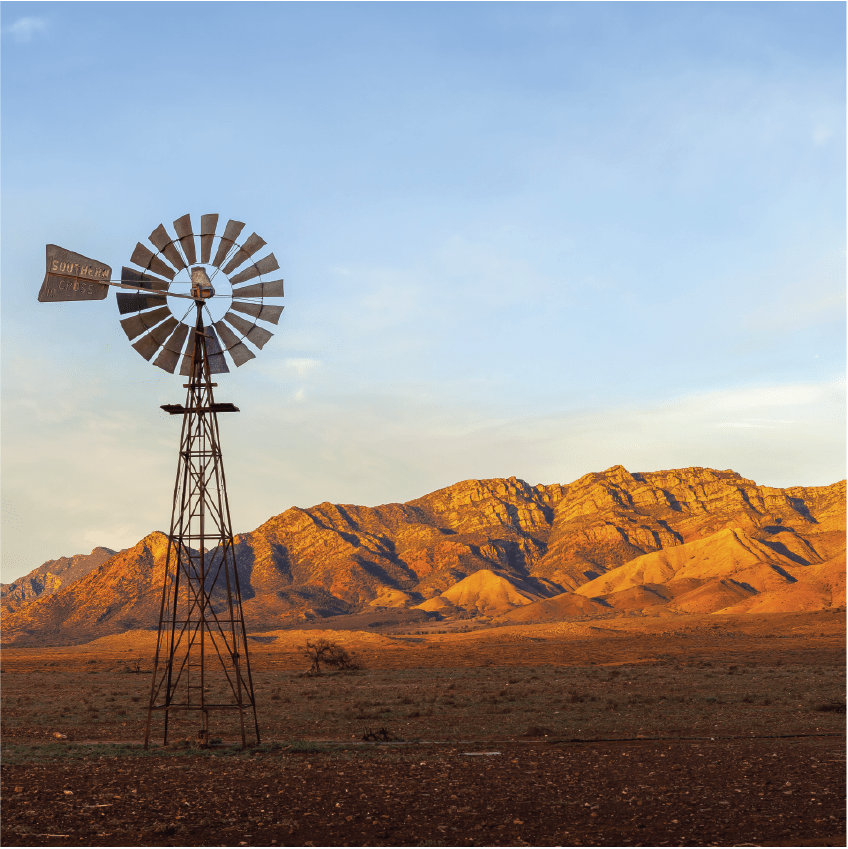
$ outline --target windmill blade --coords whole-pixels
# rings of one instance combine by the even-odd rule
[[[189,213],[173,221],[175,230],[179,238],[180,243],[189,265],[196,264],[196,257],[195,244],[190,217]]]
[[[191,327],[188,341],[181,364],[180,373],[181,376],[190,376],[192,364],[194,357],[196,333],[195,328]]]
[[[282,306],[276,306],[251,302],[237,301],[233,300],[231,304],[231,308],[250,315],[255,318],[275,324],[278,324],[283,308]]]
[[[176,367],[179,362],[181,349],[190,328],[186,325],[180,322],[172,335],[168,338],[158,356],[153,364],[161,368],[169,373],[174,373]]]
[[[223,373],[229,373],[229,368],[227,364],[219,341],[214,328],[211,324],[203,329],[207,337],[206,342],[206,347],[210,373],[214,374]]]
[[[174,241],[165,229],[163,224],[160,224],[149,236],[150,241],[159,249],[173,266],[179,271],[186,267],[185,262],[174,245]]]
[[[233,220],[229,220],[222,237],[216,253],[215,258],[211,264],[216,267],[220,267],[231,247],[244,227],[244,223]]]
[[[185,341],[190,329],[188,325],[181,323],[165,343],[164,347],[169,350],[178,354],[182,351]]]
[[[129,340],[131,340],[135,338],[145,331],[147,328],[142,320],[140,315],[134,315],[129,318],[121,319],[120,323]]]
[[[166,307],[159,309],[144,313],[140,313],[129,318],[120,320],[121,325],[130,340],[149,329],[155,326],[160,322],[170,316],[170,310]]]
[[[201,263],[208,264],[210,263],[211,250],[219,216],[218,214],[205,214],[201,216]]]
[[[164,307],[166,300],[164,297],[141,294],[129,293],[116,293],[116,297],[118,304],[120,315],[151,309],[155,307]]]
[[[180,358],[178,353],[173,352],[163,347],[159,354],[153,362],[152,364],[164,370],[169,373],[174,373],[175,370]]]
[[[178,323],[176,319],[172,317],[139,339],[132,347],[136,349],[145,359],[149,361],[167,339]]]
[[[239,331],[253,344],[260,349],[272,338],[274,334],[230,312],[224,316],[224,320],[228,322]]]
[[[279,265],[273,253],[268,256],[260,260],[230,279],[231,284],[234,285],[245,282],[260,275],[268,274],[279,269]]]
[[[131,256],[130,261],[146,270],[150,270],[172,282],[176,272],[168,266],[156,256],[145,246],[138,242]]]
[[[251,359],[255,358],[255,354],[235,336],[232,330],[222,321],[217,321],[215,326],[221,339],[226,347],[227,351],[235,363],[238,368]]]
[[[270,281],[263,283],[254,284],[238,289],[233,289],[232,294],[234,298],[253,298],[276,297],[284,297],[284,281],[282,280]]]
[[[265,241],[254,232],[245,242],[223,270],[224,274],[228,275],[231,273],[254,254],[267,244]]]
[[[170,310],[166,307],[165,307],[147,312],[138,313],[140,318],[147,328],[153,328],[171,315]]]
[[[121,282],[127,284],[160,291],[167,291],[169,287],[169,282],[138,271],[127,267],[122,267],[121,276]]]

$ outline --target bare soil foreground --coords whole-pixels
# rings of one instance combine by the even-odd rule
[[[3,654],[3,845],[825,845],[845,845],[845,611],[811,613],[643,618],[508,627],[463,633],[323,633],[356,652],[366,667],[359,673],[305,677],[304,632],[279,631],[255,635],[253,664],[264,744],[244,753],[233,746],[236,729],[215,718],[212,730],[222,739],[211,751],[189,747],[195,726],[178,727],[168,748],[140,749],[152,652],[152,636],[141,631],[71,648],[5,650]],[[391,739],[393,743],[362,743],[367,729]]]

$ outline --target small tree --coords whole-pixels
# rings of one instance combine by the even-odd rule
[[[321,675],[321,664],[327,667],[341,671],[350,671],[360,669],[360,665],[345,648],[324,638],[320,638],[312,642],[308,640],[303,651],[305,655],[311,662],[309,675]]]

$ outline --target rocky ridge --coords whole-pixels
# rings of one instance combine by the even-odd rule
[[[755,603],[799,581],[793,572],[818,569],[824,576],[804,604],[844,605],[844,579],[840,595],[838,558],[845,552],[845,481],[825,487],[764,488],[732,471],[693,468],[634,474],[617,465],[604,472],[589,474],[568,485],[530,485],[516,478],[464,481],[406,503],[368,507],[324,503],[308,509],[291,508],[234,540],[246,618],[252,629],[284,627],[310,620],[389,609],[486,621],[518,615],[569,618],[657,608],[658,597],[665,612],[674,613],[684,590],[701,594],[700,606]],[[156,627],[166,539],[156,532],[47,598],[37,599],[4,616],[3,641],[20,644],[60,640],[81,641],[129,629]],[[664,581],[614,578],[619,572],[654,576],[661,563],[633,565],[638,559],[686,553],[688,571],[667,565]],[[765,576],[786,574],[772,586]],[[741,548],[751,563],[740,567]]]
[[[80,554],[47,561],[24,576],[9,584],[0,584],[0,603],[3,613],[17,609],[21,606],[39,597],[51,595],[82,577],[117,553],[113,549],[102,547],[95,547],[89,555]]]

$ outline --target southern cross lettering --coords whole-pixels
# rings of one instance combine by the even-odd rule
[[[55,245],[46,245],[46,274],[38,297],[39,301],[97,300],[106,298],[108,291],[108,282],[111,278],[112,270],[108,265]]]
[[[65,290],[77,292],[82,296],[83,295],[99,299],[101,290],[96,284],[84,280],[57,276],[49,274],[47,275],[48,283],[47,294],[49,298],[54,299],[56,290]]]
[[[61,261],[57,259],[52,259],[49,271],[56,273],[68,274],[78,277],[88,277],[108,280],[110,276],[110,271],[109,267],[101,267],[85,265],[78,263]]]

